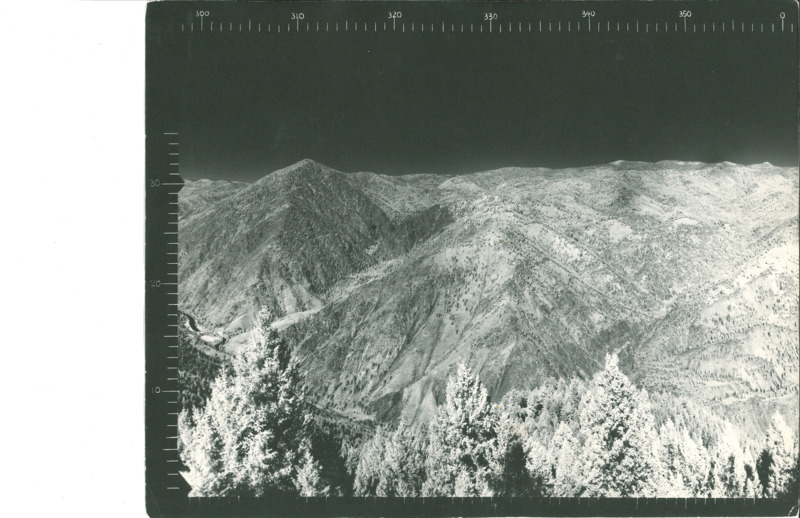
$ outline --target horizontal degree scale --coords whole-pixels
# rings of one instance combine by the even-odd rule
[[[465,23],[398,21],[394,19],[390,21],[314,21],[298,20],[283,23],[241,22],[231,22],[210,20],[200,17],[198,22],[181,23],[181,32],[241,33],[252,32],[265,34],[350,32],[371,33],[435,33],[442,34],[455,33],[490,34],[517,33],[601,33],[605,32],[650,34],[663,33],[703,33],[758,34],[795,33],[795,24],[786,22],[784,17],[777,22],[746,22],[733,19],[725,21],[690,22],[685,17],[678,21],[662,22],[622,21],[595,21],[591,19],[563,21],[544,20],[509,22],[492,21],[480,23]]]

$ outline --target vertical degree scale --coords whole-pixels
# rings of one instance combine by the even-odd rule
[[[170,491],[181,491],[181,476],[178,471],[179,466],[178,443],[179,386],[178,379],[179,358],[178,269],[178,195],[183,183],[180,178],[180,142],[178,131],[163,132],[165,148],[162,164],[159,168],[157,178],[149,180],[150,189],[160,189],[162,193],[157,198],[162,206],[164,257],[163,278],[148,280],[150,288],[159,290],[161,303],[160,311],[163,318],[160,339],[164,370],[158,383],[151,390],[152,394],[160,398],[164,409],[164,427],[159,432],[164,441],[163,452],[166,465],[165,490]]]

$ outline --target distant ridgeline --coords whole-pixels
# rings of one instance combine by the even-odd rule
[[[252,494],[276,490],[306,494],[425,495],[777,495],[796,474],[798,403],[798,170],[768,165],[618,162],[602,166],[563,170],[510,168],[460,176],[345,174],[306,160],[252,183],[189,180],[179,195],[179,302],[185,323],[180,332],[180,375],[185,459],[196,481],[212,473],[250,473],[248,480],[192,484],[196,494]],[[219,446],[241,452],[238,443],[257,439],[223,434],[224,422],[208,405],[252,374],[242,354],[253,359],[253,332],[259,344],[280,343],[292,355],[304,430],[284,445],[264,435],[261,451],[289,450],[280,477],[242,468],[238,454],[212,469],[200,460]],[[452,431],[461,418],[476,412],[482,424],[461,423],[478,428],[462,437]],[[603,383],[625,392],[614,396]]]
[[[428,425],[381,426],[370,433],[353,434],[347,427],[335,427],[305,402],[307,395],[300,380],[298,366],[287,345],[266,322],[253,332],[253,339],[236,352],[229,368],[215,380],[205,407],[184,409],[179,419],[179,448],[193,496],[262,496],[278,494],[393,497],[446,496],[671,497],[757,498],[798,497],[798,440],[777,412],[766,434],[758,439],[740,441],[732,424],[683,399],[648,393],[635,387],[619,369],[617,356],[607,355],[604,368],[587,383],[578,379],[551,381],[533,390],[509,392],[498,405],[491,403],[486,386],[462,363],[446,385],[446,396]]]

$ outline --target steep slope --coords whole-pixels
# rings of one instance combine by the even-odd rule
[[[373,201],[395,224],[413,215],[429,208],[437,203],[439,185],[446,181],[449,177],[438,175],[418,175],[390,176],[364,172],[348,174],[347,179]]]
[[[211,209],[192,213],[179,221],[180,304],[183,310],[196,317],[198,324],[212,328],[227,327],[239,318],[234,328],[241,330],[249,328],[258,309],[266,305],[276,317],[319,309],[326,291],[338,281],[405,250],[417,240],[426,238],[425,230],[409,233],[406,227],[397,228],[379,207],[353,185],[346,175],[308,160],[274,173],[219,200]],[[434,208],[418,215],[423,219],[440,217]]]
[[[212,206],[216,203],[242,189],[247,187],[248,183],[222,180],[192,180],[186,179],[180,193],[179,200],[179,209],[180,217],[185,221],[191,218],[194,214],[199,213]]]
[[[242,317],[263,304],[273,309],[283,334],[293,343],[316,403],[348,415],[425,420],[441,399],[444,382],[460,360],[472,364],[497,398],[512,388],[527,388],[549,376],[588,376],[600,368],[606,351],[620,351],[624,367],[641,386],[689,396],[706,404],[719,405],[740,421],[778,408],[796,416],[798,364],[798,172],[762,165],[620,162],[598,167],[564,170],[511,168],[449,178],[427,175],[394,178],[364,173],[345,175],[307,161],[272,175],[228,198],[181,227],[181,304],[186,311],[221,330],[238,317],[238,325],[225,331],[229,337],[249,327]]]

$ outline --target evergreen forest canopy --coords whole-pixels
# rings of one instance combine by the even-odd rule
[[[197,376],[186,377],[187,388],[194,387],[193,397],[183,398],[184,408],[179,418],[180,452],[194,496],[260,496],[279,494],[350,496],[550,496],[573,497],[798,497],[798,440],[779,413],[774,414],[768,433],[757,440],[738,439],[733,425],[706,409],[667,394],[649,394],[633,385],[620,370],[616,355],[607,355],[604,369],[587,382],[578,379],[551,381],[530,390],[509,392],[499,403],[491,402],[483,382],[462,363],[447,383],[445,400],[428,426],[385,425],[369,430],[332,421],[306,400],[295,360],[285,343],[269,325],[267,312],[262,312],[250,342],[237,352],[230,364],[201,366],[207,372],[219,373],[210,386],[198,388]]]

